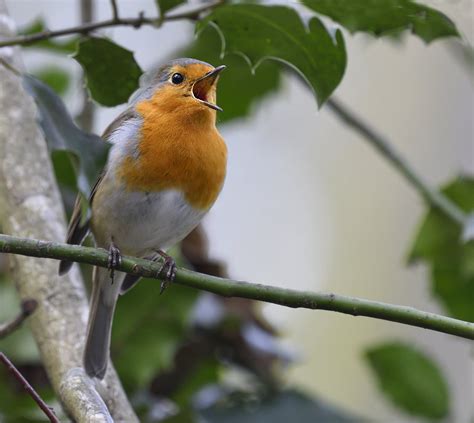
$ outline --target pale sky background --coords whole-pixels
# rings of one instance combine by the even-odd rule
[[[228,177],[222,195],[205,222],[210,238],[212,256],[227,261],[231,277],[286,287],[338,293],[411,306],[434,312],[444,312],[430,296],[427,270],[424,266],[406,267],[406,256],[424,207],[421,199],[390,165],[362,140],[347,130],[327,111],[318,112],[314,98],[305,86],[294,78],[286,78],[283,90],[263,103],[249,120],[221,127],[229,147]],[[474,173],[474,85],[466,70],[450,51],[450,42],[438,41],[427,47],[419,38],[409,37],[402,45],[361,35],[347,36],[348,64],[345,78],[335,94],[391,139],[394,145],[432,185],[442,184],[463,172]],[[366,318],[358,318],[326,312],[294,310],[266,304],[263,312],[284,333],[284,342],[297,348],[301,360],[288,372],[288,384],[301,386],[334,404],[377,421],[404,422],[419,421],[398,412],[383,397],[362,357],[365,348],[384,341],[404,340],[429,353],[440,364],[452,392],[453,414],[448,421],[466,423],[473,414],[474,366],[468,342],[450,336]],[[104,33],[134,53],[143,70],[165,58],[189,39],[192,29],[190,23],[168,23],[159,32],[149,27],[137,31],[127,28],[110,29]],[[21,26],[43,13],[51,28],[61,28],[78,22],[77,1],[53,0],[6,0],[12,15]],[[437,1],[426,2],[442,10],[454,21],[472,45],[474,38],[473,4],[471,0]],[[140,9],[154,15],[154,1],[118,0],[122,16],[135,15]],[[120,111],[121,107],[109,109],[100,107],[96,129],[99,134]],[[31,67],[45,63],[43,54],[27,53],[26,64]],[[78,74],[79,68],[74,61],[53,56],[55,61]],[[98,18],[110,17],[108,0],[98,2]],[[68,105],[75,111],[80,104],[72,89]]]

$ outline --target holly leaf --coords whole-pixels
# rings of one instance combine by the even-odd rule
[[[394,342],[380,345],[367,350],[365,356],[373,372],[382,391],[393,404],[410,414],[433,419],[441,419],[447,416],[449,412],[449,394],[447,384],[437,366],[429,357],[407,344]]]
[[[82,41],[78,45],[78,49],[73,58],[77,60],[83,68],[85,73],[87,86],[93,99],[105,106],[115,106],[126,102],[130,96],[138,87],[139,78],[143,72],[134,59],[132,52],[104,38],[97,38],[93,37]]]
[[[253,73],[244,58],[239,55],[230,54],[226,56],[224,61],[220,56],[221,48],[221,40],[214,28],[208,27],[200,32],[199,36],[192,45],[177,53],[175,57],[197,57],[216,66],[223,64],[227,65],[225,72],[219,80],[218,89],[218,105],[224,109],[218,116],[219,122],[224,123],[239,118],[249,116],[256,105],[270,94],[280,89],[281,77],[280,68],[277,63],[269,61],[262,63]]]
[[[424,261],[431,267],[432,291],[452,316],[464,320],[474,322],[474,240],[466,242],[462,238],[463,228],[436,209],[431,208],[422,220],[409,255],[409,262]],[[467,213],[474,211],[474,178],[466,176],[456,179],[441,190],[445,195]]]
[[[25,47],[39,48],[49,50],[55,52],[69,54],[73,53],[76,49],[76,47],[79,37],[71,37],[66,41],[58,41],[54,39],[48,39],[36,41],[30,44],[26,44]],[[40,17],[30,24],[19,31],[19,35],[30,35],[42,32],[47,31],[47,28],[44,22]]]
[[[345,71],[346,61],[346,52],[342,34],[338,29],[333,38],[319,19],[315,17],[310,19],[306,27],[300,17],[294,9],[282,6],[266,6],[250,4],[229,4],[216,9],[205,19],[197,24],[198,32],[210,24],[214,25],[221,35],[223,54],[233,53],[242,54],[255,70],[263,61],[268,59],[282,62],[294,69],[306,80],[315,93],[319,107],[323,104],[339,84]]]
[[[165,15],[168,11],[173,9],[178,6],[185,3],[187,1],[185,0],[156,0],[157,6],[159,10],[161,16]]]
[[[430,7],[418,4],[410,0],[302,0],[303,4],[314,11],[327,16],[344,26],[351,32],[367,32],[377,37],[396,34],[405,30],[409,30],[427,43],[443,37],[460,35],[454,23],[444,14]]]
[[[60,97],[48,86],[30,75],[24,75],[23,82],[29,93],[33,96],[39,111],[39,123],[45,136],[49,150],[54,158],[56,152],[67,152],[68,157],[75,172],[75,183],[77,190],[82,193],[84,198],[88,198],[92,187],[95,183],[106,161],[109,145],[96,135],[86,133],[78,128],[73,121]],[[68,185],[71,186],[70,175],[67,175]],[[61,179],[61,174],[56,176]]]

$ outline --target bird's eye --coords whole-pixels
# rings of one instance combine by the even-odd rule
[[[182,74],[178,73],[174,73],[171,78],[172,83],[178,85],[182,83],[184,79],[184,76]]]

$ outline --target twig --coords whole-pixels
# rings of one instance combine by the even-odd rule
[[[38,305],[36,300],[30,299],[31,300],[26,300],[21,303],[21,310],[19,314],[11,321],[0,325],[0,339],[4,338],[10,334],[18,328],[19,328],[26,318],[32,314]]]
[[[113,14],[113,19],[118,20],[119,20],[118,7],[116,1],[117,0],[110,0]]]
[[[424,198],[429,204],[438,209],[455,222],[462,226],[466,225],[467,219],[467,215],[455,204],[440,192],[431,188],[409,165],[403,157],[393,148],[385,137],[379,134],[365,122],[357,116],[344,105],[336,99],[332,98],[327,102],[327,106],[347,125],[360,134],[394,166],[410,183]]]
[[[122,18],[115,16],[111,19],[97,22],[89,23],[63,29],[51,31],[45,31],[32,34],[15,37],[0,42],[0,47],[19,45],[27,45],[39,41],[74,34],[81,34],[85,35],[98,29],[115,26],[130,26],[137,29],[144,25],[158,26],[165,21],[172,21],[188,19],[194,19],[204,12],[212,9],[222,4],[222,0],[211,2],[188,11],[166,15],[162,18],[148,18],[141,14],[135,18]]]
[[[33,399],[37,403],[39,407],[49,419],[52,423],[60,423],[60,420],[56,416],[52,408],[47,405],[14,365],[5,355],[3,352],[0,352],[0,360],[5,366],[14,376],[21,384],[25,390]]]
[[[206,275],[180,268],[177,272],[176,283],[230,297],[239,297],[253,299],[295,308],[300,308],[328,310],[356,316],[364,316],[401,323],[449,334],[469,339],[474,339],[474,323],[467,322],[422,311],[409,307],[395,305],[340,295],[298,291],[257,284],[237,281]],[[5,235],[0,235],[0,252],[17,254],[29,256],[66,260],[90,264],[102,267],[108,267],[108,254],[106,250],[16,237]],[[146,277],[156,278],[161,270],[161,264],[147,260],[123,256],[121,264],[117,270]]]

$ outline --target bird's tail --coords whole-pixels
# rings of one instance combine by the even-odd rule
[[[87,335],[84,353],[84,369],[89,376],[103,379],[106,372],[110,349],[112,322],[115,308],[124,274],[119,272],[115,272],[114,281],[111,280],[108,270],[103,268],[94,268],[93,281],[93,286],[91,298]]]

